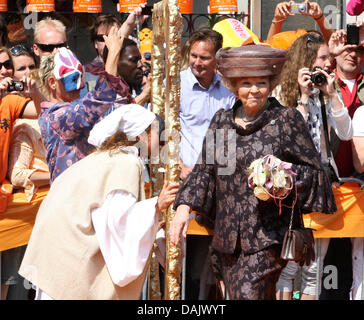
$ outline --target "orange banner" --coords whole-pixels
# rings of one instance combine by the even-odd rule
[[[73,11],[79,13],[98,13],[102,12],[102,1],[100,0],[74,0],[73,5]]]
[[[311,228],[316,229],[313,234],[317,238],[329,238],[352,237],[364,237],[364,190],[361,190],[357,184],[353,183],[344,183],[342,186],[333,188],[338,210],[333,214],[312,213],[307,215],[303,215],[305,226]]]
[[[2,251],[21,246],[27,244],[29,240],[40,204],[48,193],[49,187],[40,188],[34,196],[32,201],[28,204],[24,193],[14,193],[9,200],[6,212],[0,214],[0,251]]]
[[[192,14],[193,12],[193,0],[177,0],[177,2],[180,8],[180,13],[183,14]]]
[[[238,10],[237,5],[237,0],[210,0],[209,3],[210,10],[210,14],[223,13],[237,13]]]
[[[313,232],[315,238],[330,238],[353,237],[364,237],[364,192],[356,183],[344,183],[342,186],[333,188],[338,210],[333,214],[312,213],[303,215],[304,223],[307,228],[312,228],[317,230]],[[212,235],[213,231],[197,223],[195,219],[192,219],[189,224],[188,231],[187,233],[191,235]]]
[[[147,1],[145,0],[119,0],[119,12],[121,13],[128,12],[132,12],[141,4],[147,3]]]
[[[191,220],[190,220],[187,232],[187,234],[194,235],[213,235],[213,230],[210,229],[198,223],[195,219],[195,217]],[[191,212],[195,214],[195,211],[193,211]]]
[[[7,4],[7,0],[0,0],[0,12],[7,12],[8,10]]]
[[[27,0],[27,8],[28,12],[33,12],[31,11],[40,12],[48,12],[55,11],[55,4],[54,0]]]

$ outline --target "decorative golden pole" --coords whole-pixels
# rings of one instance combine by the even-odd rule
[[[165,54],[164,43],[164,30],[163,26],[164,18],[164,14],[162,2],[160,2],[155,4],[153,8],[152,21],[153,28],[152,39],[152,55],[151,68],[152,66],[151,99],[152,111],[160,116],[164,119],[164,96],[165,88],[163,83],[164,73],[164,58]],[[161,296],[159,270],[159,263],[156,256],[156,243],[154,243],[149,272],[149,281],[148,300],[160,300]],[[163,185],[164,175],[158,170],[164,167],[158,154],[157,158],[152,157],[151,160],[150,170],[151,192],[153,197],[159,194]]]
[[[166,65],[166,96],[165,111],[167,122],[168,134],[168,154],[169,158],[166,175],[167,180],[172,183],[179,183],[180,170],[179,159],[179,143],[180,139],[179,135],[180,129],[179,115],[180,99],[180,78],[181,56],[180,49],[181,45],[182,19],[177,2],[177,0],[164,0],[164,5],[166,26],[165,30],[166,48],[166,55],[165,59]],[[170,207],[168,208],[166,216],[166,240],[165,299],[170,300],[176,300],[180,299],[181,268],[181,247],[170,245],[170,236],[169,234],[170,224],[176,212]]]
[[[168,136],[168,159],[159,159],[160,164],[152,164],[151,176],[153,195],[158,194],[161,189],[163,181],[162,175],[158,171],[162,164],[166,164],[166,175],[163,177],[171,183],[178,183],[180,174],[179,157],[179,143],[180,139],[179,135],[180,127],[179,121],[180,91],[180,75],[181,55],[180,51],[182,27],[182,17],[176,0],[164,0],[155,4],[153,8],[153,39],[152,62],[152,111],[158,114],[165,119],[167,138]],[[180,299],[181,253],[180,246],[171,246],[168,233],[170,224],[175,213],[170,206],[165,215],[166,225],[166,249],[165,282],[164,299],[171,300],[175,300]],[[157,297],[158,293],[155,290],[155,283],[157,278],[155,269],[150,271],[152,281],[151,286],[150,298]],[[165,75],[165,87],[162,81]]]

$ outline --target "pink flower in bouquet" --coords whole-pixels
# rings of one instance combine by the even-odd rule
[[[293,187],[293,180],[296,175],[292,169],[292,164],[287,162],[282,161],[278,158],[272,155],[268,155],[258,159],[254,160],[249,167],[248,170],[249,175],[248,180],[249,187],[254,190],[254,193],[257,198],[261,200],[266,201],[272,198],[281,200],[288,196]]]

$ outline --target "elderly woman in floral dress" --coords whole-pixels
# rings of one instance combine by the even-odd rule
[[[268,96],[277,83],[281,67],[285,59],[285,51],[254,45],[242,47],[221,49],[217,54],[218,67],[228,88],[240,98],[229,111],[219,110],[212,120],[203,145],[201,164],[196,164],[192,172],[179,189],[174,205],[177,211],[171,225],[171,243],[178,244],[181,233],[185,238],[191,209],[201,211],[207,218],[215,221],[214,235],[211,247],[218,259],[223,280],[231,299],[275,299],[275,285],[286,262],[280,258],[283,236],[288,227],[292,204],[294,204],[294,224],[299,223],[301,214],[316,211],[332,214],[336,209],[334,197],[327,177],[304,120],[298,110],[283,107],[276,99]],[[282,205],[278,207],[278,201],[264,201],[257,198],[248,182],[248,168],[253,161],[268,155],[272,155],[292,165],[292,170],[296,173],[294,190],[282,201]]]

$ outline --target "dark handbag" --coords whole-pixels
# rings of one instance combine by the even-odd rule
[[[315,260],[314,239],[312,229],[304,227],[302,217],[300,212],[300,216],[301,226],[293,229],[292,227],[294,212],[294,206],[291,212],[291,217],[289,226],[284,236],[281,253],[281,259],[285,260],[298,262],[302,267],[304,264],[309,265]]]

